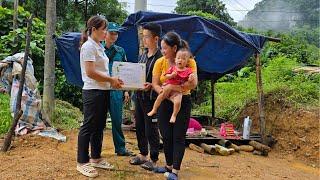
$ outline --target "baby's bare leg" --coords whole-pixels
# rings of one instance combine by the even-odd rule
[[[178,112],[179,113],[181,106],[182,97],[182,93],[178,92],[176,93],[174,93],[170,98],[170,99],[173,103],[174,104],[173,111],[172,115],[170,119],[170,123],[175,123]]]
[[[160,93],[157,98],[153,106],[153,109],[146,115],[151,116],[152,116],[157,113],[157,109],[158,109],[161,103],[165,98],[163,95],[163,93]]]

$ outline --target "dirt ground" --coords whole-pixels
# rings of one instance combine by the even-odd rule
[[[268,157],[257,156],[250,153],[243,152],[234,154],[230,156],[222,156],[203,154],[193,151],[187,148],[182,165],[182,169],[179,176],[183,180],[234,179],[313,179],[318,180],[320,177],[319,131],[320,132],[319,115],[320,109],[306,110],[296,109],[291,107],[279,98],[270,95],[265,96],[266,105],[265,110],[267,132],[278,140]],[[16,138],[10,151],[6,153],[0,153],[0,180],[5,179],[88,179],[81,175],[76,170],[76,162],[77,131],[62,131],[67,137],[67,143],[62,143],[52,139],[33,135],[29,135]],[[104,140],[102,156],[116,167],[116,171],[99,170],[99,179],[165,179],[162,174],[155,174],[136,166],[129,165],[129,157],[117,157],[114,153],[111,131],[107,130],[104,136]],[[240,114],[239,119],[249,116],[253,119],[253,130],[257,132],[259,120],[257,107],[257,103],[249,103]],[[138,154],[138,150],[134,132],[126,131],[127,148]],[[165,165],[164,154],[160,153],[159,165]],[[4,139],[0,138],[0,145]]]
[[[213,179],[319,179],[320,174],[319,168],[310,166],[302,161],[297,160],[294,156],[282,156],[276,150],[271,152],[268,157],[256,156],[249,153],[242,152],[229,156],[221,156],[202,154],[192,151],[187,148],[180,175],[180,179],[185,180],[204,179],[202,180]],[[13,144],[13,148],[7,153],[0,153],[0,179],[88,179],[76,172],[76,159],[77,131],[66,131],[62,132],[69,138],[65,144],[52,139],[31,135],[16,138]],[[128,164],[129,157],[119,157],[114,154],[111,131],[107,130],[105,133],[102,155],[111,163],[115,165],[116,171],[99,170],[99,177],[96,179],[165,179],[162,174],[156,174],[147,171],[137,166],[132,166]],[[138,152],[134,132],[126,132],[125,135],[128,142],[127,147],[135,152]],[[161,152],[159,165],[164,165],[164,156]]]

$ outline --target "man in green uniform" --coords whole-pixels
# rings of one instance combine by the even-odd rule
[[[128,102],[130,97],[128,92],[124,92],[125,99],[123,100],[123,91],[117,90],[110,90],[110,99],[109,104],[110,102],[109,110],[112,122],[112,128],[113,140],[115,148],[115,153],[119,156],[131,156],[134,154],[125,148],[125,139],[121,127],[122,123],[123,105],[123,101],[127,102]],[[113,22],[108,22],[108,29],[105,40],[105,52],[109,59],[109,71],[112,76],[112,66],[114,61],[127,61],[125,52],[123,48],[114,44],[117,40],[119,31],[119,26]]]

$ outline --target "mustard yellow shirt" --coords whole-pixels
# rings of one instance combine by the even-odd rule
[[[164,75],[166,72],[170,67],[169,61],[163,56],[164,57],[159,58],[155,63],[152,74],[154,75],[152,76],[159,76],[160,78],[160,83],[163,84],[165,82],[166,78]],[[188,67],[192,69],[192,72],[196,74],[197,72],[197,68],[196,63],[194,59],[189,59],[187,66]],[[183,96],[184,95],[190,94],[190,90],[183,92]]]

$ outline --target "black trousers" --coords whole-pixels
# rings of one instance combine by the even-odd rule
[[[136,129],[136,133],[140,154],[147,156],[148,154],[148,146],[150,146],[150,159],[155,162],[158,161],[159,151],[159,133],[158,120],[155,116],[151,117],[147,116],[147,113],[151,111],[154,103],[154,100],[149,100],[151,99],[147,97],[145,98],[139,94],[138,93],[135,102],[135,113]]]
[[[191,111],[191,102],[190,95],[184,95],[182,99],[181,108],[179,112],[175,123],[170,123],[169,121],[173,111],[173,103],[168,100],[164,100],[161,104],[158,110],[158,116],[161,134],[163,138],[165,158],[168,166],[172,165],[174,169],[179,170],[181,165],[185,150],[185,137],[189,122]]]
[[[101,158],[101,153],[103,138],[103,131],[105,127],[107,115],[109,95],[109,91],[105,90],[82,90],[84,120],[83,124],[80,129],[78,136],[78,148],[77,163],[85,163],[89,162],[89,145],[90,143],[91,154],[91,158],[96,159]]]

